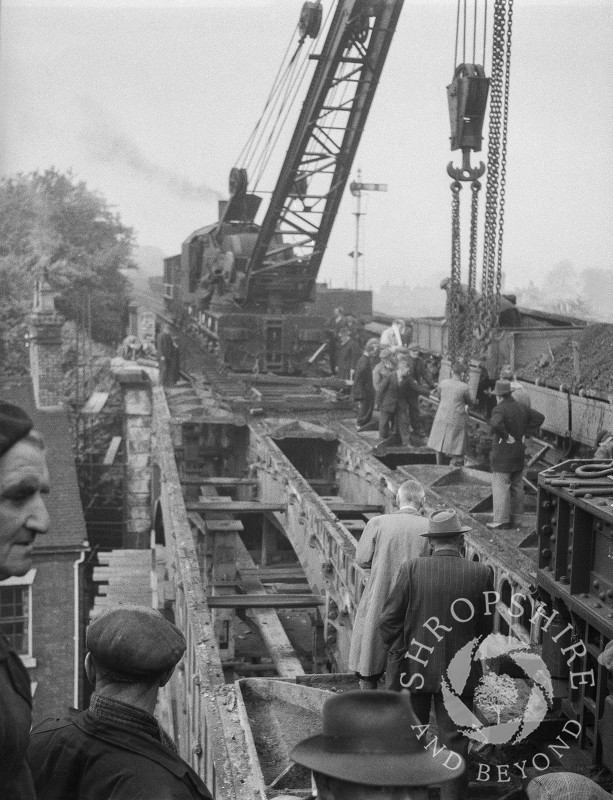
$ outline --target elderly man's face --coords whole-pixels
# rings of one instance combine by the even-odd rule
[[[49,476],[44,452],[35,444],[25,440],[20,440],[0,458],[0,579],[26,574],[32,565],[32,555],[33,545],[36,535],[47,533],[49,526],[49,516],[42,496],[49,492]]]

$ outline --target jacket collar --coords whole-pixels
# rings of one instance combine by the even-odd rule
[[[405,507],[399,509],[394,513],[401,513],[414,515],[418,515],[419,512],[414,508],[405,506]]]
[[[455,549],[450,547],[442,548],[432,553],[432,556],[449,556],[462,558],[461,554]]]
[[[178,756],[166,749],[158,740],[143,733],[123,728],[98,719],[88,711],[80,712],[71,708],[69,712],[71,723],[87,734],[114,746],[135,753],[159,764],[177,777],[182,780],[187,776],[203,797],[210,797],[205,785],[189,765]]]

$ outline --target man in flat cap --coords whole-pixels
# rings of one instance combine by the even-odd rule
[[[0,402],[0,580],[24,575],[31,569],[33,544],[37,535],[46,533],[49,526],[49,517],[43,497],[49,490],[49,477],[42,439],[33,429],[32,420],[20,407]],[[9,639],[0,632],[0,797],[4,799],[34,800],[35,794],[32,778],[26,761],[32,702],[29,676]]]
[[[379,340],[371,337],[367,342],[356,364],[353,380],[352,397],[357,406],[357,414],[356,424],[359,430],[371,422],[374,408],[375,392],[373,381],[373,369],[379,350]]]
[[[498,403],[491,413],[490,425],[492,433],[491,467],[492,475],[493,519],[487,526],[492,529],[510,529],[518,524],[523,505],[523,477],[525,457],[525,438],[543,423],[544,417],[541,413],[527,407],[513,398],[511,382],[505,380],[498,380],[493,391]]]
[[[212,797],[197,775],[178,755],[174,744],[153,716],[159,689],[167,683],[187,647],[182,632],[159,612],[143,606],[126,605],[114,608],[94,619],[87,628],[85,670],[94,688],[88,711],[71,710],[65,718],[46,720],[32,730],[28,756],[39,800],[137,800],[191,800]]]
[[[312,770],[320,800],[419,800],[428,800],[428,786],[447,785],[465,772],[465,761],[461,756],[444,748],[431,749],[419,734],[422,728],[412,709],[409,697],[406,693],[365,691],[361,692],[347,692],[333,696],[324,702],[322,732],[298,743],[289,755],[292,760]]]
[[[416,558],[403,564],[394,587],[382,610],[379,629],[383,642],[390,652],[386,682],[389,688],[410,690],[413,709],[423,725],[428,725],[432,702],[436,713],[439,740],[449,748],[466,758],[469,740],[458,731],[446,708],[442,690],[442,679],[453,658],[473,640],[491,634],[494,611],[486,600],[494,597],[493,575],[490,567],[464,559],[462,555],[463,536],[470,528],[462,525],[455,511],[449,509],[435,512],[430,516],[428,530],[422,535],[428,538],[432,547],[431,556]],[[464,705],[467,715],[472,713],[474,692],[482,673],[480,661],[472,661],[458,701]],[[468,784],[466,777],[441,787],[441,800],[460,800],[465,797]]]

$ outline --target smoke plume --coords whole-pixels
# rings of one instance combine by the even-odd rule
[[[222,197],[221,193],[204,183],[199,184],[173,170],[156,163],[143,154],[139,147],[124,134],[115,130],[98,116],[95,123],[89,121],[81,130],[81,138],[97,160],[106,163],[115,164],[119,167],[128,168],[151,183],[156,183],[181,200],[212,202]]]

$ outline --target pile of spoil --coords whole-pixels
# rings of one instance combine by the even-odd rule
[[[543,353],[533,364],[520,370],[519,377],[532,381],[538,380],[542,383],[557,388],[562,385],[578,390],[582,388],[607,395],[613,392],[613,325],[600,323],[586,326],[574,339],[578,341],[579,369],[579,382],[575,381],[573,363],[573,338],[569,337],[561,342],[554,350]]]

